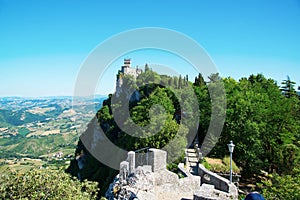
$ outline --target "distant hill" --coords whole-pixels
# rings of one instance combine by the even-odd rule
[[[0,98],[0,127],[13,126],[18,126],[23,125],[27,123],[38,122],[36,121],[42,122],[50,118],[55,118],[59,116],[62,112],[66,110],[71,109],[72,105],[72,101],[73,97],[71,96],[54,96],[52,97],[29,98],[27,97],[4,97]],[[93,99],[89,98],[82,98],[81,100],[84,102],[89,102],[93,101],[93,105],[87,104],[89,105],[81,105],[82,107],[87,106],[95,106],[97,110],[100,108],[104,99],[104,95],[96,95]]]
[[[84,128],[89,121],[96,113],[93,113],[93,110],[99,110],[104,100],[103,95],[97,95],[95,98],[81,99],[79,105],[73,105],[73,96],[63,96],[32,98],[24,97],[0,97],[0,145],[1,153],[0,158],[28,157],[38,157],[47,154],[56,153],[59,151],[66,153],[74,149],[76,143],[79,137],[77,129],[81,126]],[[91,112],[86,112],[88,110]]]

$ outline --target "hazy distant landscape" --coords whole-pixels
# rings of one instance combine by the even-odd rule
[[[21,168],[27,168],[31,166],[45,166],[52,163],[65,163],[65,159],[72,157],[81,132],[89,121],[95,114],[92,110],[98,110],[101,106],[104,99],[100,94],[92,100],[83,98],[73,104],[73,97],[66,96],[25,98],[19,97],[0,97],[0,164],[5,167],[6,166]]]

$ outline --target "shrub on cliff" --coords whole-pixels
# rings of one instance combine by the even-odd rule
[[[43,170],[33,170],[22,173],[6,170],[1,173],[0,178],[0,199],[49,199],[53,200],[57,199],[96,199],[98,189],[97,188],[97,183],[88,181],[81,182],[76,179],[72,178],[66,173],[61,171]]]

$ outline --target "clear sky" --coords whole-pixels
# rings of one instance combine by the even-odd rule
[[[300,0],[253,0],[249,1],[215,0],[197,0],[181,1],[171,0],[105,1],[55,0],[18,0],[0,0],[0,96],[39,96],[72,95],[76,78],[81,65],[92,50],[99,44],[111,36],[130,29],[146,27],[159,27],[172,29],[187,35],[199,43],[207,52],[216,64],[221,75],[225,77],[230,76],[236,79],[254,74],[261,73],[280,82],[288,75],[300,86]],[[106,93],[113,92],[116,71],[110,69],[105,76],[106,84],[100,82],[97,93]],[[165,62],[142,53],[140,54],[133,54],[131,58],[135,65],[143,65],[147,62]],[[116,70],[122,63],[120,58],[116,64]],[[188,71],[190,79],[197,75]],[[164,64],[173,65],[173,61]],[[178,72],[184,71],[178,67]]]

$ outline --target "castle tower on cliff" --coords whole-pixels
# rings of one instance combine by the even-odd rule
[[[138,68],[139,67],[133,68],[131,68],[131,59],[124,59],[124,64],[118,72],[116,76],[116,94],[118,97],[121,91],[121,87],[123,83],[123,76],[126,75],[130,75],[134,77],[135,80],[142,72],[143,74],[143,70]]]

